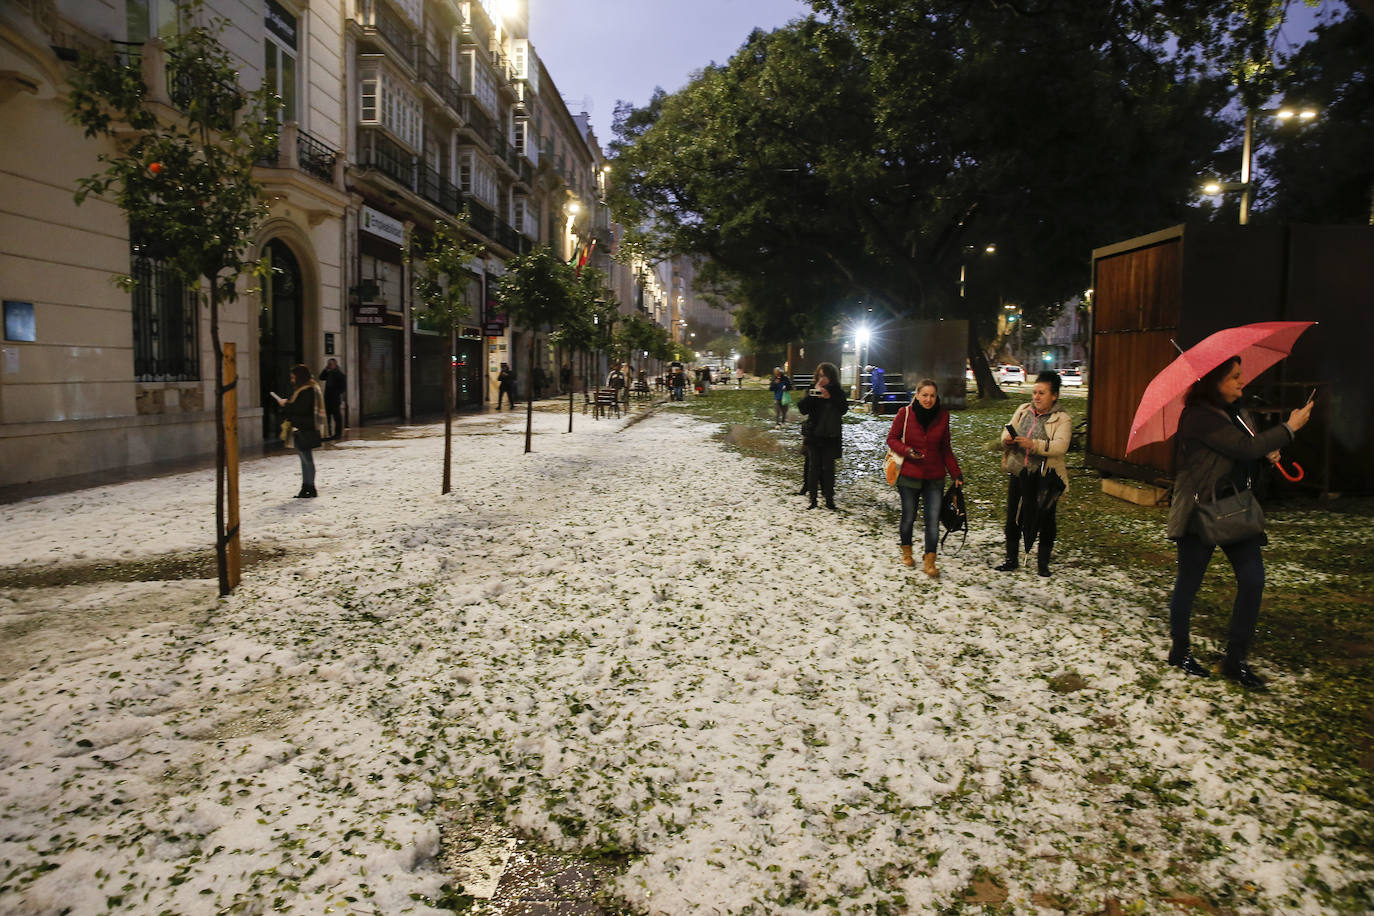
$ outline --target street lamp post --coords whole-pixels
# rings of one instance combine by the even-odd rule
[[[1237,182],[1212,181],[1204,186],[1204,193],[1213,195],[1228,191],[1240,191],[1239,225],[1248,225],[1254,187],[1251,180],[1253,151],[1253,137],[1256,114],[1271,115],[1282,123],[1296,122],[1305,123],[1314,120],[1318,114],[1316,108],[1309,106],[1300,107],[1284,106],[1279,108],[1247,109],[1244,124],[1241,170],[1241,180]]]

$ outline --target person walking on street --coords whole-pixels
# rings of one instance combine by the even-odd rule
[[[876,415],[880,414],[880,405],[885,400],[886,390],[884,370],[880,366],[872,365],[868,367],[870,378],[872,413]]]
[[[1256,434],[1253,420],[1239,409],[1238,402],[1243,392],[1241,359],[1234,356],[1196,381],[1186,397],[1175,440],[1175,475],[1166,535],[1177,543],[1177,574],[1170,602],[1171,649],[1167,662],[1193,676],[1207,677],[1210,673],[1191,653],[1190,624],[1192,606],[1216,547],[1201,538],[1195,513],[1199,499],[1213,499],[1218,484],[1231,484],[1238,492],[1250,487],[1265,459],[1272,463],[1279,459],[1278,449],[1289,443],[1310,418],[1314,400],[1291,412],[1285,422]],[[1247,665],[1261,605],[1265,573],[1261,548],[1268,540],[1262,529],[1259,533],[1221,547],[1235,574],[1237,589],[1230,619],[1222,675],[1250,689],[1263,689],[1266,683]]]
[[[837,508],[834,501],[835,464],[842,452],[842,420],[848,408],[848,402],[839,383],[839,371],[833,363],[823,362],[816,367],[814,386],[798,404],[799,411],[808,418],[803,425],[803,444],[809,460],[806,487],[810,500],[809,508],[816,508],[818,491],[824,496],[826,508],[833,510]]]
[[[1040,373],[1035,380],[1031,401],[1018,407],[1001,436],[1003,469],[1009,476],[1005,529],[1006,561],[995,569],[1002,572],[1016,570],[1019,564],[1020,542],[1023,532],[1019,519],[1023,497],[1034,495],[1023,493],[1023,485],[1027,478],[1023,470],[1039,473],[1042,468],[1057,474],[1067,489],[1068,477],[1065,459],[1071,441],[1073,421],[1069,413],[1058,404],[1061,380],[1057,372],[1047,370]],[[1042,578],[1050,575],[1049,563],[1057,532],[1057,502],[1038,512],[1037,572]]]
[[[779,427],[785,424],[790,407],[790,393],[791,383],[780,367],[774,367],[769,387],[775,402],[775,425]]]
[[[676,401],[681,401],[685,400],[686,376],[684,370],[680,365],[672,369],[670,380],[670,384],[672,391],[672,399]]]
[[[939,403],[937,382],[927,378],[921,380],[910,404],[899,410],[887,435],[887,447],[904,458],[897,483],[902,508],[899,536],[900,561],[907,566],[914,566],[912,539],[917,502],[923,502],[924,522],[924,573],[931,578],[939,577],[935,556],[939,545],[940,515],[946,473],[953,477],[956,485],[963,486],[962,472],[951,448],[949,412]]]
[[[501,362],[498,377],[498,411],[502,409],[502,402],[503,396],[508,402],[510,407],[514,409],[514,400],[516,373],[506,362]]]
[[[292,441],[299,455],[302,477],[301,489],[295,498],[312,498],[318,495],[315,484],[315,466],[313,458],[313,449],[318,446],[320,441],[316,417],[321,405],[322,397],[318,386],[313,380],[308,368],[301,364],[291,369],[293,392],[289,399],[274,395],[282,409],[283,418],[293,426]]]
[[[344,428],[341,405],[346,389],[346,378],[335,358],[330,358],[318,377],[323,386],[324,407],[326,420],[327,438],[334,440],[341,439]]]

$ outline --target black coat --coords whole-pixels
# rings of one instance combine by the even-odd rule
[[[343,396],[346,386],[346,377],[341,369],[324,369],[319,376],[319,381],[323,383],[324,394],[326,401],[338,401]]]
[[[803,424],[804,441],[807,447],[821,447],[838,455],[842,433],[842,420],[849,407],[842,388],[837,384],[827,382],[825,386],[831,396],[827,399],[805,395],[797,405],[799,410],[807,419]]]
[[[307,386],[297,390],[290,399],[281,408],[283,418],[290,421],[293,427],[299,430],[316,430],[316,389],[312,386]]]

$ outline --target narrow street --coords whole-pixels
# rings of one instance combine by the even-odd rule
[[[1307,790],[1304,770],[1278,741],[1252,730],[1251,701],[1160,666],[1158,625],[1124,569],[1062,567],[1052,579],[990,577],[986,562],[1001,533],[983,522],[936,582],[894,564],[892,533],[841,500],[841,512],[814,511],[713,437],[718,429],[669,404],[634,422],[578,415],[570,435],[565,411],[536,409],[534,452],[522,455],[524,411],[460,419],[454,438],[456,492],[439,496],[443,426],[404,427],[388,437],[347,441],[317,452],[319,499],[293,499],[300,469],[292,452],[245,463],[241,485],[247,570],[235,595],[219,601],[212,578],[185,578],[186,561],[213,541],[212,469],[0,505],[0,912],[19,914],[299,913],[604,912],[623,907],[647,913],[937,912],[989,904],[1020,912],[1166,912],[1221,898],[1233,912],[1324,913],[1313,889],[1368,881],[1370,864],[1342,844],[1349,812]],[[524,909],[496,906],[503,877],[522,868],[539,893],[506,890]]]

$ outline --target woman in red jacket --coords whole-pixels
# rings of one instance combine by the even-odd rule
[[[952,452],[948,411],[939,404],[937,383],[929,378],[921,380],[911,403],[899,411],[888,434],[887,443],[891,450],[904,458],[897,484],[902,506],[900,529],[901,562],[909,567],[915,565],[912,553],[912,537],[918,499],[924,503],[924,572],[932,578],[940,575],[934,561],[938,544],[940,511],[946,471],[954,478],[956,485],[962,486],[962,472]]]

